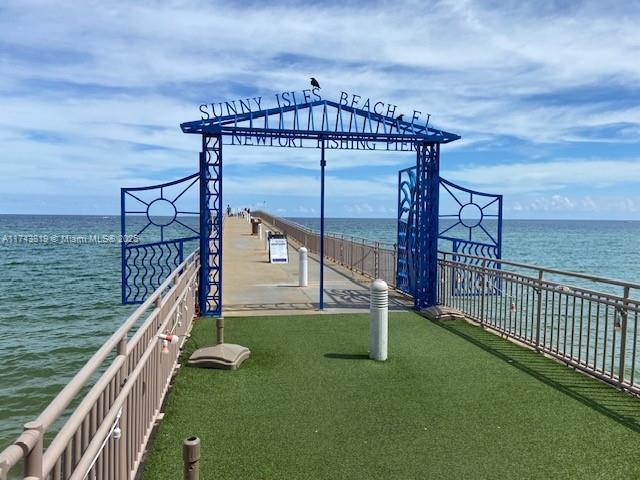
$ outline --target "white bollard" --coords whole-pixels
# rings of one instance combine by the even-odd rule
[[[304,287],[308,286],[308,250],[304,247],[299,248],[299,286]]]
[[[258,236],[261,241],[263,237],[263,235],[262,224],[258,224]]]
[[[388,351],[388,286],[383,280],[377,279],[371,284],[370,303],[370,325],[369,348],[369,358],[379,361],[383,361],[387,359]]]

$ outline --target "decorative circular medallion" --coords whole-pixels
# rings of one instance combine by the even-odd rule
[[[173,222],[177,215],[177,209],[173,203],[166,199],[159,198],[150,203],[147,208],[147,216],[150,222],[154,225],[162,227],[167,226]]]
[[[477,226],[481,223],[483,216],[482,210],[477,204],[473,203],[467,203],[461,207],[458,214],[460,222],[465,226],[469,228],[473,228]]]

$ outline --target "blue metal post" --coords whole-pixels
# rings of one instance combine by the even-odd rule
[[[222,312],[222,156],[222,137],[218,135],[208,136],[203,134],[203,147],[200,158],[200,257],[201,263],[199,297],[200,314],[204,316],[220,316]]]
[[[326,165],[325,154],[325,142],[322,138],[321,153],[321,160],[320,164],[321,168],[321,196],[320,229],[320,274],[319,307],[320,311],[324,309],[324,301],[323,297],[324,293],[324,215],[325,193],[325,169]]]
[[[208,210],[206,202],[207,198],[207,174],[205,144],[205,138],[203,134],[203,149],[200,153],[199,166],[200,177],[199,182],[200,189],[199,193],[200,213],[200,243],[199,247],[200,251],[200,264],[201,266],[199,274],[199,292],[198,304],[201,314],[207,310],[207,303],[206,299],[208,290],[207,286],[208,282],[207,256],[209,231],[207,218],[208,214]]]
[[[127,299],[126,292],[126,284],[127,280],[126,273],[126,259],[125,261],[126,245],[124,240],[126,233],[126,221],[125,198],[125,189],[121,187],[121,240],[120,244],[121,246],[121,300],[122,304],[125,304]]]
[[[414,307],[419,310],[437,304],[437,261],[438,239],[439,203],[439,144],[422,143],[417,146],[416,172],[417,176],[416,205],[416,251],[417,268],[416,273],[416,286],[414,298]]]

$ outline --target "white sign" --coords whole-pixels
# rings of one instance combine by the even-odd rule
[[[288,248],[287,241],[286,237],[270,237],[269,240],[269,254],[271,263],[288,263]]]

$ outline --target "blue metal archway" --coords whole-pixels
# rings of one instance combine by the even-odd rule
[[[320,164],[321,178],[321,252],[324,241],[324,182],[327,150],[337,149],[344,150],[393,151],[416,152],[415,178],[415,200],[412,205],[414,243],[411,247],[413,263],[416,267],[414,296],[417,309],[434,304],[437,299],[432,293],[435,287],[437,268],[438,234],[438,196],[440,145],[457,140],[460,136],[430,126],[428,121],[424,124],[404,121],[401,116],[385,115],[343,103],[325,99],[255,111],[249,108],[250,102],[242,103],[242,112],[180,124],[184,133],[197,134],[202,136],[199,178],[199,237],[201,264],[199,307],[202,315],[221,315],[222,302],[222,145],[265,146],[296,148],[318,148],[321,152]],[[320,254],[320,308],[323,308],[323,255]],[[123,255],[123,272],[128,268]],[[227,110],[232,108],[228,101]]]

